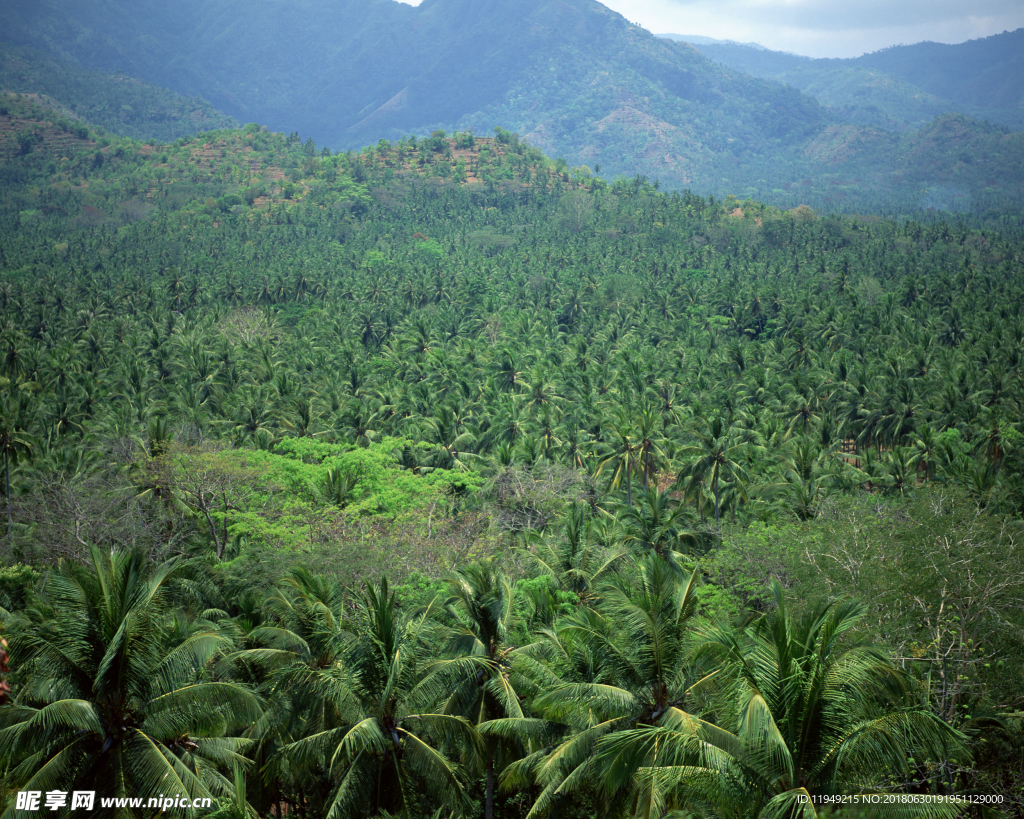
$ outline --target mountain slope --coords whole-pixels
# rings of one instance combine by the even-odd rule
[[[809,93],[835,113],[851,122],[889,127],[915,127],[941,113],[955,111],[1019,129],[1024,127],[1024,28],[954,45],[927,42],[893,47],[851,59],[816,59],[734,43],[712,42],[697,45],[701,52],[722,64],[754,76],[778,80]]]
[[[30,5],[0,0],[6,37],[59,51],[97,69],[117,69],[186,94],[201,95],[236,118],[257,121],[276,131],[297,132],[331,148],[355,148],[408,135],[455,129],[487,133],[498,126],[524,134],[530,143],[573,166],[585,164],[604,175],[646,175],[671,188],[765,199],[783,208],[801,205],[845,211],[912,212],[922,207],[1014,208],[1021,174],[1019,137],[959,116],[955,150],[925,137],[915,149],[917,131],[949,126],[935,116],[957,108],[898,75],[850,61],[820,61],[730,45],[695,46],[655,37],[594,0],[425,0],[418,8],[387,0],[258,0],[185,0],[172,6],[151,0],[42,0]],[[737,49],[766,66],[783,64],[791,85],[743,74],[704,55],[713,48]],[[928,200],[922,190],[953,190],[956,194]],[[985,65],[1006,65],[1006,55]],[[819,100],[791,86],[802,85]]]
[[[428,0],[416,8],[386,0],[307,0],[298,4],[184,0],[173,7],[150,0],[44,0],[28,8],[5,1],[4,17],[10,21],[6,37],[66,52],[90,66],[106,69],[115,67],[183,93],[200,94],[239,119],[256,119],[274,129],[297,130],[333,147],[354,147],[409,131],[469,123],[486,130],[500,124],[534,134],[548,149],[580,161],[590,155],[618,161],[618,169],[663,174],[669,182],[719,178],[720,169],[773,149],[782,140],[803,140],[826,122],[820,107],[797,93],[715,66],[691,47],[660,40],[593,0]],[[641,152],[657,154],[650,162],[624,161],[620,132]],[[573,131],[586,125],[586,139]],[[736,134],[721,135],[730,126]]]
[[[129,77],[84,69],[72,61],[40,50],[0,43],[0,89],[9,92],[36,96],[67,115],[85,120],[110,132],[139,139],[155,138],[169,141],[200,132],[236,126],[236,122],[201,99],[183,97],[164,88]]]
[[[1020,110],[1024,102],[1024,28],[953,45],[930,42],[894,47],[862,56],[853,61],[860,65],[877,68],[904,79],[928,92],[962,105],[979,109],[1009,107]]]

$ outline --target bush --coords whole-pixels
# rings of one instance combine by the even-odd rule
[[[10,611],[24,609],[32,595],[34,587],[40,576],[36,570],[29,566],[20,563],[0,568],[0,607]]]

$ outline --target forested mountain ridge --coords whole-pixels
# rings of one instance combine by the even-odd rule
[[[299,132],[333,148],[356,148],[411,132],[426,135],[439,128],[488,134],[497,126],[516,131],[550,155],[612,175],[643,174],[671,188],[760,198],[787,209],[803,203],[821,209],[845,212],[912,213],[935,207],[1000,216],[1014,210],[1021,185],[1017,143],[987,139],[988,125],[963,120],[984,158],[961,150],[966,162],[951,162],[941,146],[926,154],[909,145],[914,139],[879,138],[870,131],[929,126],[946,108],[901,80],[890,84],[882,104],[850,102],[845,78],[815,90],[830,109],[800,91],[724,68],[688,45],[656,38],[593,0],[504,0],[490,4],[465,0],[431,0],[415,8],[388,0],[368,2],[241,5],[228,0],[174,4],[48,0],[32,5],[9,3],[3,10],[6,38],[67,54],[88,66],[122,71],[211,101],[240,120],[255,119],[276,129]],[[847,137],[842,150],[822,149],[850,124],[865,130]],[[861,85],[878,85],[866,69],[852,69]],[[856,144],[867,141],[871,151],[857,151]]]
[[[190,136],[201,131],[232,127],[238,123],[200,99],[187,99],[165,89],[130,77],[106,74],[82,68],[72,61],[36,49],[0,44],[0,91],[36,95],[49,100],[72,116],[116,134],[144,140],[151,138],[172,141],[180,136]]]
[[[736,43],[710,42],[696,46],[704,54],[721,63],[754,76],[774,79],[807,92],[837,115],[856,123],[901,128],[917,127],[938,114],[956,112],[1019,129],[1024,127],[1024,28],[954,45],[928,42],[894,46],[854,58],[838,59],[815,59]]]
[[[0,616],[10,647],[11,704],[0,707],[4,813],[18,819],[17,793],[44,792],[54,767],[102,798],[139,796],[155,786],[216,801],[216,815],[396,816],[539,817],[658,819],[664,808],[703,817],[797,811],[809,819],[839,794],[886,795],[951,819],[970,796],[999,794],[1007,816],[1021,810],[1024,463],[1024,323],[1024,248],[1019,237],[952,223],[834,216],[660,190],[641,177],[610,182],[544,156],[512,132],[435,134],[338,154],[252,125],[164,143],[112,138],[11,97],[0,116],[43,137],[0,161],[0,435],[4,492]]]

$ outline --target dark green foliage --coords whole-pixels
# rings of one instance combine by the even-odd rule
[[[78,118],[113,133],[140,139],[154,138],[167,141],[204,131],[233,127],[235,121],[218,111],[203,99],[183,97],[162,87],[117,74],[108,74],[80,67],[72,61],[38,49],[0,43],[0,87],[9,92],[30,95],[72,119],[61,126],[80,139],[87,138],[87,128]]]
[[[0,718],[0,753],[9,790],[48,791],[72,787],[72,783],[90,783],[97,790],[96,811],[101,816],[119,816],[115,808],[102,809],[101,799],[151,793],[178,793],[195,798],[228,793],[229,785],[216,769],[233,763],[248,766],[243,754],[251,744],[237,734],[261,715],[261,702],[244,683],[204,678],[203,669],[231,644],[211,623],[176,609],[170,590],[181,570],[172,562],[153,567],[144,552],[103,552],[93,548],[89,564],[55,575],[43,593],[46,623],[39,622],[37,611],[16,616],[10,623],[11,658],[23,683],[15,704],[6,706]]]
[[[800,679],[818,680],[811,656],[864,658],[863,672],[893,684],[810,725],[819,749],[844,726],[880,715],[902,738],[878,730],[850,768],[821,769],[808,779],[821,793],[847,787],[940,794],[1021,781],[1004,751],[1019,746],[1022,464],[1022,237],[947,221],[897,222],[660,191],[643,177],[608,182],[544,157],[512,132],[380,143],[357,154],[321,155],[301,140],[248,127],[150,147],[89,132],[83,141],[21,99],[9,111],[44,134],[38,148],[0,164],[0,390],[10,482],[5,551],[6,599],[14,700],[0,734],[1,767],[20,789],[65,742],[97,735],[86,709],[53,723],[40,747],[29,736],[48,703],[117,699],[100,659],[76,658],[96,690],[56,663],[52,647],[118,653],[108,624],[90,633],[105,577],[155,601],[122,612],[139,635],[126,720],[147,723],[154,685],[228,685],[239,710],[219,700],[160,734],[186,767],[194,732],[212,755],[203,780],[227,813],[240,808],[234,765],[258,814],[345,815],[376,808],[422,816],[461,805],[466,815],[499,810],[645,813],[644,792],[696,811],[712,802],[664,770],[652,791],[647,751],[668,731],[685,761],[695,738],[713,732],[728,755],[717,772],[756,792],[756,805],[798,789],[780,750],[771,760],[750,753],[750,738],[785,729],[787,688],[745,733],[736,704],[777,677],[771,653],[800,655]],[[159,659],[200,634],[204,652],[162,673]],[[109,760],[90,751],[74,758],[79,771],[102,771]],[[8,589],[21,579],[32,587],[20,598]]]

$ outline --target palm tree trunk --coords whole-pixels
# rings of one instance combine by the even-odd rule
[[[486,778],[486,792],[485,819],[493,819],[495,776],[494,765],[493,750],[489,750],[488,755]]]
[[[4,455],[5,477],[5,490],[7,506],[7,530],[8,550],[9,556],[13,556],[12,529],[12,517],[11,494],[9,474],[9,454],[5,448]]]
[[[717,471],[713,479],[713,486],[715,502],[715,516],[716,528],[720,535],[720,507],[718,478]]]

